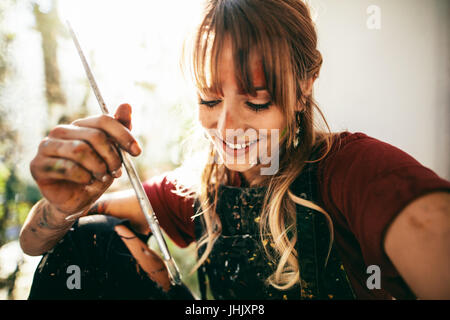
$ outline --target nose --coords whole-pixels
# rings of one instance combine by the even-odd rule
[[[241,117],[237,108],[237,104],[229,100],[224,100],[217,122],[217,130],[223,140],[226,140],[227,134],[227,130],[234,130],[243,129],[241,122]]]

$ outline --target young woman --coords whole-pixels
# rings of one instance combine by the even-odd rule
[[[163,229],[182,248],[195,241],[199,249],[197,266],[203,299],[207,281],[215,299],[379,299],[450,298],[450,238],[450,184],[397,148],[361,133],[340,132],[334,133],[319,130],[313,114],[320,111],[313,98],[313,86],[321,68],[322,58],[317,48],[317,36],[308,7],[301,0],[209,0],[194,42],[191,68],[198,90],[200,123],[210,141],[210,150],[198,184],[188,186],[179,180],[175,171],[150,179],[144,186]],[[193,297],[185,287],[171,286],[161,260],[145,246],[150,231],[132,190],[102,195],[120,174],[121,160],[114,147],[115,143],[135,157],[142,151],[131,133],[131,106],[120,105],[114,117],[102,115],[78,120],[69,125],[58,126],[43,140],[30,168],[44,198],[32,208],[21,232],[20,241],[25,254],[44,256],[36,272],[29,298],[93,298],[184,299]],[[78,266],[81,273],[81,283],[70,283],[70,266]]]

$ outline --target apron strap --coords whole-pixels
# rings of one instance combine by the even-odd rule
[[[296,249],[298,254],[300,274],[301,299],[354,299],[356,298],[342,262],[334,243],[331,249],[330,255],[326,267],[325,261],[328,254],[330,235],[326,219],[322,213],[300,205],[296,204],[297,214],[297,236]],[[307,163],[304,169],[292,186],[294,194],[306,200],[311,201],[317,204],[316,185],[316,177],[317,163]]]

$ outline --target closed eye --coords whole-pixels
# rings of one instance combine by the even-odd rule
[[[247,101],[246,104],[249,108],[256,112],[264,110],[269,108],[272,103],[272,101],[270,101],[264,104],[257,104]],[[199,104],[204,105],[210,108],[212,108],[222,102],[223,101],[219,99],[217,100],[211,100],[207,101],[200,98],[199,100]]]
[[[271,101],[268,102],[264,104],[255,104],[248,101],[246,103],[250,108],[256,112],[264,110],[269,108],[272,103]]]
[[[210,108],[214,107],[215,106],[221,102],[221,100],[216,100],[206,101],[200,98],[199,100],[199,104],[204,105]]]

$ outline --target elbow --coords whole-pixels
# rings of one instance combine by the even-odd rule
[[[22,250],[26,255],[33,256],[39,256],[46,252],[41,248],[37,248],[32,245],[33,241],[30,241],[28,232],[31,232],[24,227],[23,227],[19,235],[19,243]]]

